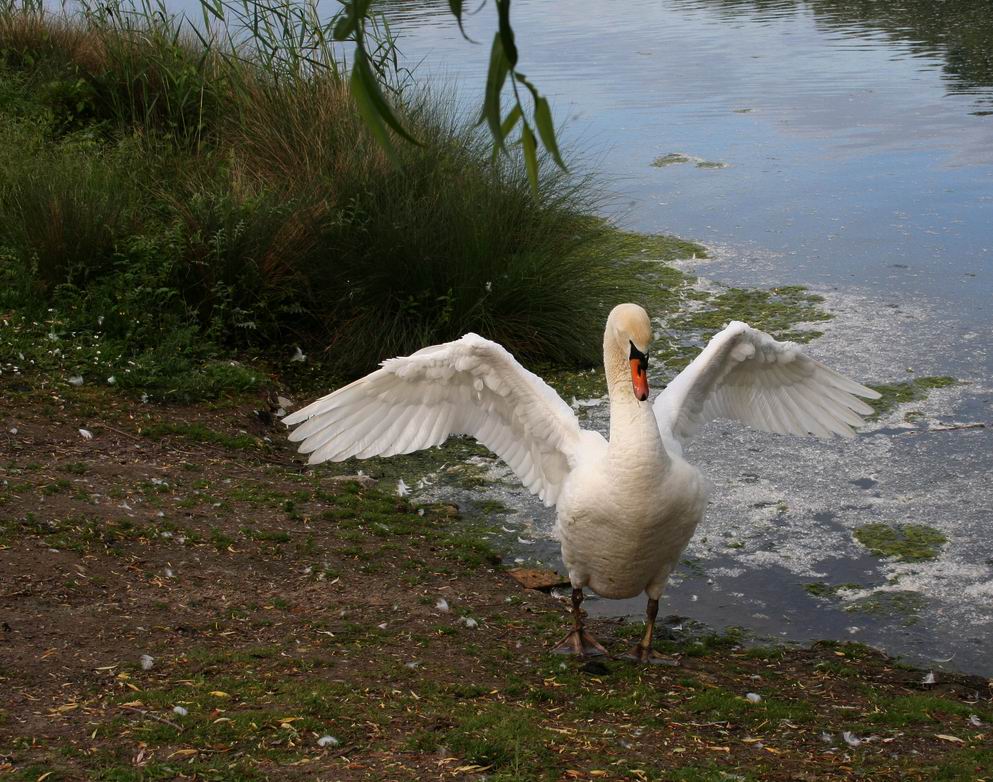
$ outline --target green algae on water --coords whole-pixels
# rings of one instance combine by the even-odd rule
[[[875,418],[901,404],[922,400],[926,398],[931,390],[948,387],[956,385],[959,381],[949,376],[925,376],[902,382],[870,386],[881,394],[880,399],[866,401],[875,411],[870,418]]]
[[[667,153],[669,154],[662,155],[653,160],[651,165],[658,168],[665,167],[672,165],[687,163],[691,161],[690,157],[681,153]]]
[[[710,169],[719,169],[728,168],[730,164],[719,161],[711,161],[681,153],[670,153],[660,156],[651,162],[651,167],[662,168],[680,164],[693,163],[697,168]]]
[[[815,597],[822,598],[830,598],[836,596],[839,591],[846,590],[853,590],[862,589],[861,585],[852,583],[834,584],[828,584],[825,582],[812,582],[804,585],[804,590],[809,594]]]
[[[891,557],[904,562],[916,562],[936,559],[942,547],[947,541],[947,537],[935,528],[920,524],[905,524],[891,525],[877,522],[862,526],[853,532],[855,539],[874,554],[881,557]]]
[[[881,591],[854,601],[845,607],[845,611],[851,613],[859,613],[877,616],[888,616],[899,617],[904,626],[915,624],[927,603],[926,599],[918,592],[907,590]]]
[[[819,336],[822,332],[811,330],[798,330],[794,328],[800,323],[824,321],[831,319],[831,315],[820,307],[824,297],[811,293],[804,286],[784,286],[770,289],[752,289],[730,288],[706,301],[699,310],[685,314],[669,322],[670,328],[687,331],[699,331],[706,340],[732,320],[741,320],[756,328],[767,332],[777,339],[805,343]]]

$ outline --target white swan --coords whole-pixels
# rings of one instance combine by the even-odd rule
[[[651,647],[659,596],[702,516],[707,501],[707,483],[699,471],[682,458],[682,446],[701,422],[717,417],[732,418],[770,432],[850,437],[871,408],[855,397],[878,398],[878,394],[804,355],[796,344],[779,341],[741,322],[731,322],[660,394],[653,405],[648,404],[647,361],[652,334],[649,315],[637,304],[621,304],[611,311],[604,333],[604,364],[610,403],[610,439],[582,429],[572,409],[541,379],[521,366],[502,346],[473,334],[384,362],[378,370],[284,418],[286,425],[300,425],[289,434],[312,463],[408,453],[442,443],[452,434],[471,435],[505,461],[527,487],[550,506],[557,506],[557,530],[573,591],[573,629],[555,650],[584,656],[607,652],[583,627],[581,609],[584,586],[607,598],[627,598],[648,593],[646,634],[626,657],[647,662],[665,662]]]

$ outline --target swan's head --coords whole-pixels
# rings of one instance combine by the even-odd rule
[[[631,303],[617,305],[608,316],[606,332],[608,339],[612,338],[618,350],[626,354],[631,370],[633,390],[636,398],[640,401],[647,400],[649,393],[647,376],[648,350],[652,337],[651,323],[647,312],[641,306]]]

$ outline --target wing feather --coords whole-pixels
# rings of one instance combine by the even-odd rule
[[[546,383],[520,365],[503,347],[470,333],[459,340],[423,349],[407,357],[386,360],[380,369],[320,399],[283,419],[288,426],[296,426],[288,435],[309,458],[310,463],[406,453],[440,444],[453,434],[471,435],[502,458],[529,489],[539,495],[549,506],[555,504],[564,479],[577,459],[582,436],[575,414]]]
[[[734,419],[770,432],[827,437],[834,435],[853,437],[853,428],[863,424],[862,416],[873,413],[872,408],[857,397],[876,399],[879,394],[805,355],[795,343],[777,341],[767,334],[740,322],[733,322],[713,338],[697,358],[676,377],[656,400],[654,410],[661,429],[683,442],[687,441],[700,424],[717,417]]]

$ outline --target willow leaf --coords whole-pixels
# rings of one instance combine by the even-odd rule
[[[538,166],[536,144],[535,137],[529,126],[525,121],[522,130],[521,140],[527,173],[533,193],[537,194],[538,190]]]
[[[548,102],[544,97],[540,97],[535,100],[534,118],[541,140],[545,148],[552,156],[554,160],[562,169],[566,168],[559,152],[553,122]]]
[[[502,40],[504,52],[509,63],[512,69],[516,65],[518,57],[517,49],[514,38],[514,34],[510,22],[510,0],[496,0],[498,12],[499,34]]]
[[[398,158],[387,128],[380,113],[377,109],[368,92],[366,81],[357,65],[353,67],[350,79],[350,87],[352,95],[363,121],[390,158],[396,163]]]

